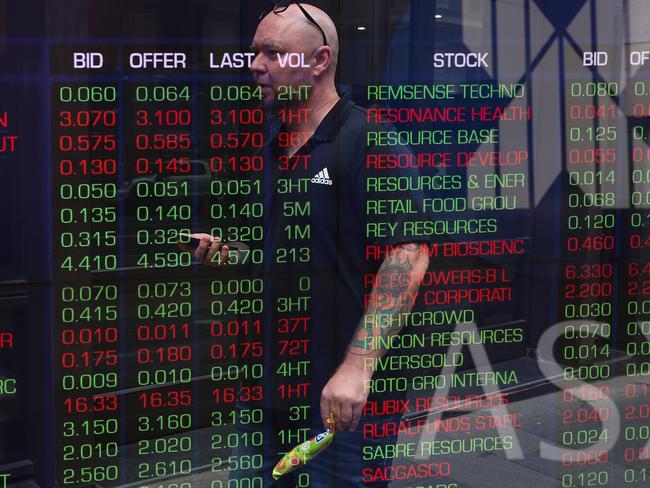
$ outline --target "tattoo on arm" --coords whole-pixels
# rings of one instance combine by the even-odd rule
[[[420,281],[428,263],[428,253],[425,245],[411,243],[401,245],[385,258],[376,276],[367,309],[357,329],[348,349],[351,354],[366,356],[375,351],[385,349],[384,345],[391,336],[399,333],[400,328],[397,314],[409,312],[414,304]]]

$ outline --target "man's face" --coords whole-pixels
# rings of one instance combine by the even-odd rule
[[[292,17],[293,12],[289,9],[281,14],[270,13],[262,19],[256,31],[251,47],[257,53],[250,67],[256,83],[262,88],[265,103],[276,103],[279,87],[286,86],[311,85],[313,81],[310,68],[293,68],[288,65],[281,67],[279,57],[283,57],[288,53],[304,53],[305,64],[309,63],[315,49],[311,49],[313,35],[304,38],[305,24],[303,20]]]

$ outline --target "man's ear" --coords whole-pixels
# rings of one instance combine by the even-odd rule
[[[318,76],[327,71],[332,61],[332,52],[330,46],[321,46],[315,51],[314,55],[315,63],[312,67],[313,73],[314,76]]]

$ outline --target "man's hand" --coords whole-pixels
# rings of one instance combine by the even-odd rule
[[[351,360],[353,361],[343,361],[335,373],[329,380],[322,391],[320,405],[323,426],[328,427],[326,420],[330,413],[334,415],[337,429],[356,430],[368,396],[367,382],[372,376],[372,372],[364,370],[362,361]]]
[[[325,386],[321,395],[321,415],[324,425],[330,412],[335,415],[339,428],[355,430],[359,422],[369,392],[366,386],[372,377],[372,368],[367,368],[367,358],[371,360],[382,357],[387,352],[384,347],[378,347],[376,339],[399,333],[401,326],[391,327],[382,326],[378,316],[393,316],[397,314],[410,312],[414,301],[404,300],[403,296],[415,296],[429,264],[428,247],[420,243],[405,243],[400,245],[385,257],[377,275],[387,279],[378,279],[372,290],[370,301],[350,344],[345,358],[335,373]],[[408,276],[407,284],[402,283],[401,276]]]
[[[228,261],[229,248],[227,244],[223,244],[219,237],[212,237],[211,235],[203,233],[194,233],[189,236],[200,239],[201,243],[194,250],[190,244],[178,242],[179,247],[185,251],[192,252],[195,259],[204,265],[217,266],[226,264]]]

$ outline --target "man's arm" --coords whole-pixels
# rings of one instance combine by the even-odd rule
[[[429,261],[428,248],[425,244],[408,243],[399,245],[385,258],[378,272],[368,305],[349,346],[345,357],[322,391],[321,398],[321,416],[326,427],[326,417],[332,412],[337,419],[340,428],[355,430],[357,426],[368,395],[367,382],[373,376],[372,359],[382,357],[387,351],[382,345],[387,337],[398,334],[401,328],[397,319],[398,314],[410,312],[422,278],[428,267]]]

